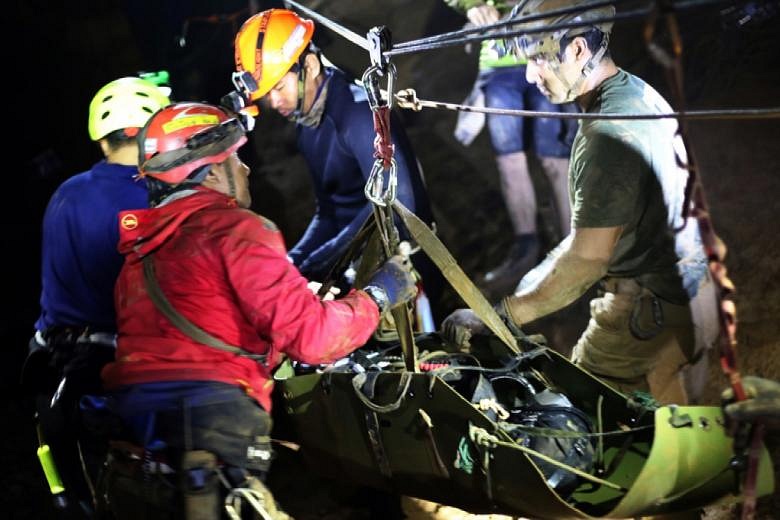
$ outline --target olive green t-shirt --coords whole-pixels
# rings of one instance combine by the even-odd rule
[[[678,164],[684,164],[687,158],[681,138],[676,135],[677,123],[674,119],[650,120],[582,120],[572,148],[569,182],[573,224],[575,228],[624,226],[608,266],[608,276],[634,278],[661,298],[676,303],[685,303],[695,292],[699,279],[683,281],[683,277],[701,277],[705,265],[696,223],[690,219],[682,235],[673,231],[683,223],[681,212],[688,172]],[[672,111],[667,102],[651,87],[635,76],[620,70],[597,87],[586,113],[662,113]],[[697,265],[693,273],[677,264],[680,259],[691,260]]]

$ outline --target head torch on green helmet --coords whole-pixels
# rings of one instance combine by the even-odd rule
[[[615,9],[613,5],[602,5],[590,9],[586,7],[595,0],[523,0],[513,8],[510,19],[519,19],[549,13],[548,17],[527,22],[517,27],[518,30],[527,29],[535,31],[550,26],[558,26],[562,24],[576,24],[590,22],[577,27],[554,28],[548,32],[535,32],[518,36],[514,40],[515,51],[524,58],[539,56],[556,56],[560,51],[560,42],[565,37],[570,38],[587,33],[594,29],[599,29],[604,35],[609,35],[611,31],[615,14]],[[572,12],[560,13],[564,9]]]
[[[90,103],[88,125],[90,140],[97,141],[116,130],[129,129],[128,136],[135,135],[139,129],[143,127],[151,116],[160,109],[168,105],[170,101],[165,91],[152,82],[136,77],[125,77],[113,81],[107,84],[99,90]]]

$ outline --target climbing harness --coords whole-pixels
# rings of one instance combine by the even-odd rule
[[[156,278],[153,259],[152,255],[147,255],[143,259],[144,280],[148,294],[158,310],[169,319],[174,326],[187,336],[199,343],[220,350],[251,359],[265,365],[267,355],[251,353],[239,347],[227,344],[200,328],[178,312],[173,306],[162,291]]]

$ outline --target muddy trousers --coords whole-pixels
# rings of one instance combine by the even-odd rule
[[[638,391],[650,392],[654,398],[663,404],[686,404],[688,400],[682,375],[694,352],[694,328],[688,305],[676,305],[657,298],[649,291],[630,279],[608,279],[605,283],[605,293],[590,302],[590,320],[586,329],[573,349],[572,360],[575,364],[597,376],[621,392],[627,393]]]

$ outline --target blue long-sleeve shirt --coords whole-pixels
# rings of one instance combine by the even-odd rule
[[[93,329],[110,332],[115,331],[114,285],[124,259],[117,250],[118,236],[118,213],[123,210],[149,207],[145,181],[132,178],[137,174],[137,167],[113,164],[102,161],[93,166],[91,170],[75,175],[64,182],[54,193],[46,209],[43,225],[41,314],[35,325],[39,331],[54,326],[89,326]]]
[[[371,210],[371,204],[364,196],[364,187],[375,161],[373,144],[376,133],[373,127],[373,116],[363,90],[356,85],[350,83],[342,72],[336,69],[326,69],[329,79],[325,109],[319,125],[312,127],[298,125],[298,147],[308,164],[317,201],[316,214],[302,237],[289,253],[293,261],[306,276],[317,279],[327,275],[330,268],[344,252]],[[391,114],[391,131],[398,176],[397,198],[420,218],[430,224],[432,216],[423,179],[410,143],[398,118]]]

